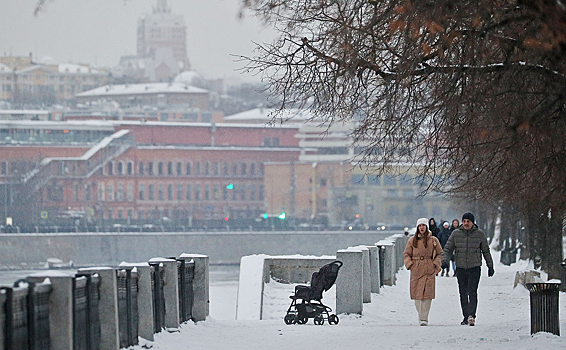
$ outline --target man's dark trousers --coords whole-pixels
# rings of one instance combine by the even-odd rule
[[[477,301],[477,293],[481,272],[481,267],[477,266],[469,269],[456,268],[456,272],[459,288],[461,306],[463,315],[466,320],[469,316],[476,317]]]

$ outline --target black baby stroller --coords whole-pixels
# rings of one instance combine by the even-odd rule
[[[328,313],[333,310],[321,302],[323,291],[327,291],[332,287],[336,280],[339,270],[343,264],[341,261],[335,261],[321,267],[318,272],[312,274],[310,286],[300,285],[296,286],[294,295],[290,296],[292,300],[291,304],[284,318],[285,323],[289,325],[294,324],[306,324],[309,318],[314,318],[315,325],[323,325],[326,319],[330,325],[338,324],[339,320],[338,315]],[[300,298],[301,302],[297,303]]]

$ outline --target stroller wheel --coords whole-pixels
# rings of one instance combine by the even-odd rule
[[[296,319],[294,314],[287,314],[286,316],[285,314],[284,320],[285,324],[290,325],[294,324],[296,323]]]
[[[299,324],[306,324],[308,321],[308,317],[297,317],[296,319],[296,323]]]
[[[314,318],[314,324],[317,325],[323,325],[324,323],[324,317],[321,315],[319,315]]]
[[[328,317],[328,321],[330,325],[335,325],[339,323],[339,319],[337,315],[333,314]]]

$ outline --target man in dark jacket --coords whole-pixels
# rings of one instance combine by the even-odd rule
[[[477,290],[481,274],[482,254],[488,267],[488,276],[491,277],[495,273],[493,265],[493,261],[485,233],[474,223],[475,219],[473,214],[468,212],[463,215],[462,220],[462,224],[452,232],[444,248],[442,258],[442,268],[447,268],[452,252],[455,256],[456,270],[456,274],[458,281],[461,306],[464,319],[460,324],[474,326],[475,322],[477,305]]]

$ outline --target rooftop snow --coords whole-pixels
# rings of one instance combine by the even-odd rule
[[[131,84],[111,85],[107,85],[76,94],[77,97],[102,96],[113,96],[137,94],[147,94],[170,93],[184,93],[201,94],[208,93],[208,90],[181,83],[149,83],[145,84]]]

